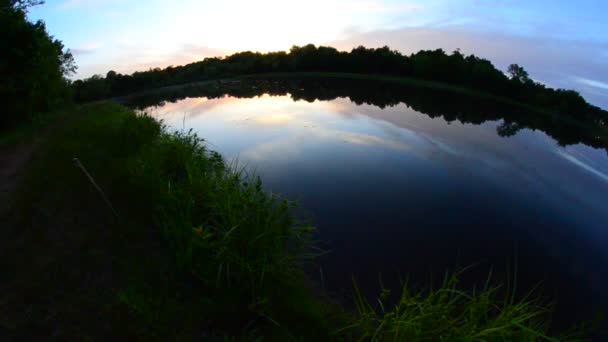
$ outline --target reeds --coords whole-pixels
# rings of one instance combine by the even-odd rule
[[[516,296],[514,289],[505,289],[493,283],[490,273],[483,287],[477,290],[468,291],[458,287],[461,271],[446,275],[440,287],[436,289],[428,289],[416,292],[409,289],[407,281],[403,286],[399,298],[389,306],[388,301],[391,291],[384,289],[376,302],[369,302],[361,293],[353,279],[354,299],[357,311],[357,317],[352,324],[336,331],[340,335],[350,330],[359,340],[382,341],[559,341],[546,335],[549,327],[550,305],[539,300],[540,296],[532,291],[520,298]]]

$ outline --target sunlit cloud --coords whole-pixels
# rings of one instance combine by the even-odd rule
[[[272,96],[266,94],[257,97],[246,99],[241,99],[229,98],[225,104],[230,107],[223,110],[231,114],[227,117],[231,119],[241,119],[266,116],[272,113],[281,116],[287,115],[292,117],[308,115],[310,107],[313,106],[322,110],[330,105],[326,102],[318,102],[310,103],[302,101],[294,102],[291,98]]]
[[[210,99],[203,97],[201,98],[188,98],[180,100],[174,103],[170,102],[165,102],[161,107],[150,108],[146,110],[147,113],[160,120],[174,129],[180,130],[185,129],[187,123],[213,111],[216,107],[220,107],[229,103],[234,100],[226,97],[222,98]]]
[[[193,41],[200,40],[215,48],[265,51],[277,49],[287,49],[294,44],[321,43],[326,40],[339,38],[345,28],[354,25],[367,29],[380,25],[385,19],[384,14],[391,16],[397,12],[412,11],[421,6],[405,3],[391,5],[383,1],[344,1],[311,0],[304,2],[294,2],[279,0],[265,0],[261,1],[230,1],[217,3],[212,6],[203,2],[188,2],[187,6],[172,9],[166,17],[168,21],[166,27],[169,31],[180,30],[180,37]],[[205,13],[205,20],[200,20],[201,13]],[[384,15],[371,16],[380,13]]]
[[[220,56],[244,50],[265,52],[273,50],[288,50],[292,45],[321,44],[331,40],[342,39],[350,27],[360,30],[370,30],[389,22],[401,14],[419,11],[424,7],[416,2],[394,2],[382,0],[353,1],[341,0],[312,0],[305,2],[274,0],[250,1],[244,0],[222,1],[208,1],[186,0],[175,3],[152,0],[145,4],[107,0],[67,0],[60,4],[61,9],[86,10],[103,6],[103,11],[87,11],[87,15],[94,21],[83,26],[72,17],[68,21],[79,27],[66,27],[67,36],[88,30],[87,39],[105,40],[109,43],[94,54],[96,58],[76,59],[80,67],[76,77],[88,77],[95,73],[103,74],[110,69],[125,72],[190,63],[207,57]],[[114,17],[122,16],[122,20],[108,20],[108,12]],[[84,54],[89,50],[78,50]]]
[[[349,132],[343,131],[327,131],[323,134],[330,134],[336,138],[352,144],[359,145],[379,146],[383,146],[391,149],[405,151],[413,148],[409,145],[402,142],[390,139],[387,139],[373,135],[356,133]]]
[[[100,43],[90,43],[73,48],[69,49],[75,56],[80,55],[90,54],[93,53],[98,50],[104,46]]]
[[[271,114],[255,118],[254,121],[257,123],[265,125],[284,125],[294,120],[294,116],[287,114],[282,114],[278,113],[280,114]]]
[[[276,155],[287,156],[291,158],[295,157],[302,152],[301,147],[302,141],[311,140],[312,136],[316,139],[321,139],[355,145],[387,148],[400,151],[408,151],[412,150],[412,146],[403,142],[385,138],[369,134],[350,132],[345,130],[332,129],[326,127],[318,126],[314,129],[310,129],[304,133],[301,132],[297,134],[262,143],[251,147],[242,152],[240,155],[248,160],[257,160],[257,161],[275,158]]]
[[[210,57],[224,56],[233,52],[189,44],[184,45],[173,51],[168,52],[162,49],[156,48],[141,48],[125,40],[116,43],[117,47],[121,52],[116,55],[109,54],[106,60],[101,63],[88,63],[80,64],[81,60],[76,56],[78,64],[81,65],[79,69],[79,78],[89,77],[95,74],[105,74],[108,70],[113,70],[117,72],[129,74],[138,71],[143,71],[155,68],[164,68],[170,66],[175,66],[182,65]]]
[[[243,158],[250,161],[261,161],[273,158],[278,155],[285,159],[295,159],[302,154],[302,151],[300,142],[304,137],[299,137],[294,137],[282,138],[258,144],[248,148],[241,152],[239,157]]]

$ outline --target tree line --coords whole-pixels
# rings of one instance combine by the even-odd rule
[[[0,51],[0,102],[3,108],[0,117],[0,129],[5,128],[30,119],[35,113],[48,111],[72,99],[70,83],[67,77],[75,72],[76,68],[72,54],[66,49],[61,41],[53,38],[47,31],[43,21],[32,22],[27,19],[27,11],[31,6],[40,5],[44,1],[36,0],[0,0],[0,40],[2,44]]]
[[[583,97],[574,90],[553,89],[531,79],[523,67],[513,63],[505,73],[498,69],[488,60],[472,55],[464,55],[458,50],[448,54],[443,49],[431,50],[424,50],[408,56],[386,46],[381,48],[368,48],[360,46],[348,51],[339,51],[333,47],[309,45],[303,46],[294,46],[288,51],[263,53],[247,51],[220,58],[209,58],[182,66],[172,66],[124,75],[110,70],[105,77],[98,75],[82,80],[75,81],[73,85],[76,100],[81,102],[125,95],[142,90],[204,80],[258,73],[311,72],[335,72],[399,76],[446,83],[474,89],[541,107],[556,113],[568,115],[587,120],[591,119],[603,123],[608,122],[608,112],[587,103]]]

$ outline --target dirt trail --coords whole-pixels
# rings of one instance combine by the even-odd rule
[[[13,198],[13,193],[19,185],[24,175],[29,162],[32,158],[40,145],[53,133],[65,125],[68,121],[68,117],[57,117],[54,122],[46,126],[37,128],[31,137],[26,135],[22,138],[20,142],[4,146],[0,146],[0,224],[3,222],[10,210]]]
[[[11,203],[11,196],[13,192],[18,185],[23,175],[25,167],[31,158],[35,149],[36,143],[32,142],[28,143],[23,143],[19,145],[0,148],[0,218],[4,217],[10,209]]]
[[[9,216],[14,192],[18,186],[24,174],[25,169],[33,154],[36,144],[33,142],[10,146],[4,146],[0,148],[0,228],[4,236],[0,245],[0,256],[5,259],[6,243],[6,234],[10,235],[9,233],[14,228],[13,223]],[[8,276],[12,268],[6,268],[6,260],[2,260],[0,262],[5,262],[0,265],[0,290],[4,291],[10,277]],[[12,334],[0,323],[0,340],[13,340]]]

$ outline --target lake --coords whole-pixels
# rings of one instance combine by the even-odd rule
[[[395,290],[408,275],[412,286],[427,286],[440,281],[443,272],[475,264],[463,277],[465,284],[482,284],[491,268],[496,279],[505,282],[515,274],[517,290],[522,294],[542,281],[542,294],[557,300],[556,323],[565,325],[581,319],[590,319],[608,307],[603,291],[608,279],[608,154],[604,146],[604,136],[558,118],[486,99],[441,91],[358,81],[302,80],[251,80],[215,82],[131,98],[133,105],[164,121],[169,128],[179,130],[193,129],[228,160],[260,176],[266,189],[299,202],[298,216],[315,224],[319,246],[329,251],[315,265],[311,273],[333,296],[342,297],[352,288],[352,276],[368,294],[379,293],[380,283]]]

